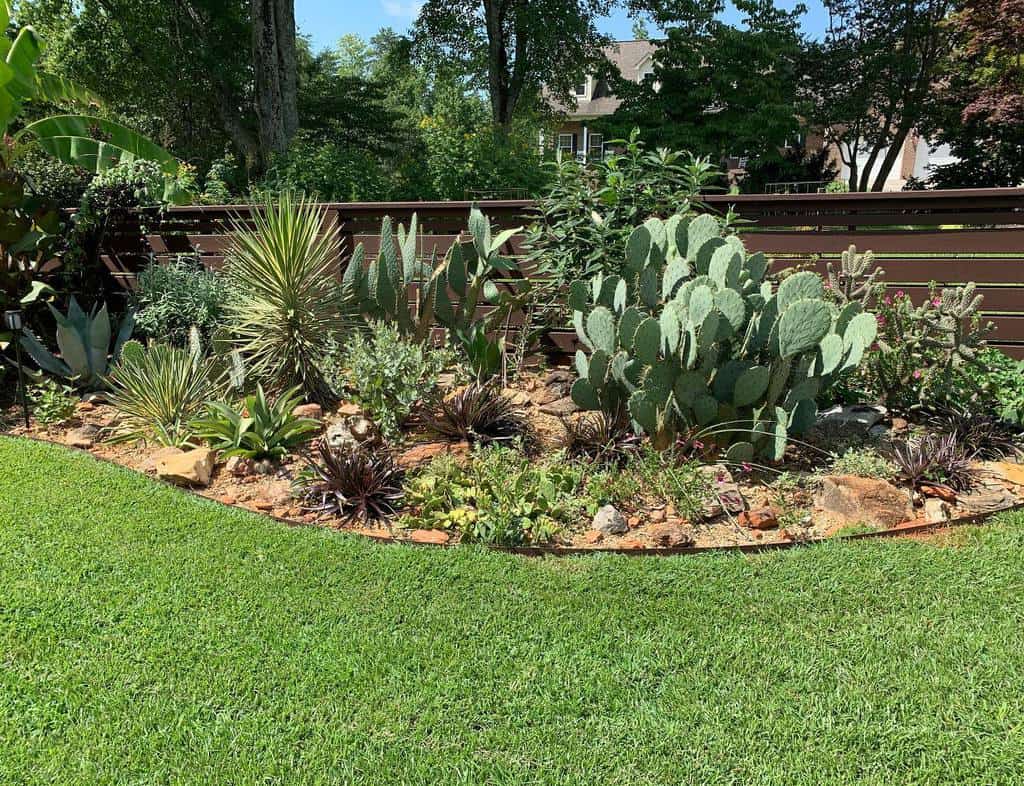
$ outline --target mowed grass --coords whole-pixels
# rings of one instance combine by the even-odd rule
[[[384,545],[314,528],[292,529],[243,511],[232,511],[59,447],[1,438],[0,454],[0,784],[1010,784],[1024,779],[1024,518],[1010,515],[985,528],[966,530],[947,547],[908,541],[831,544],[772,554],[637,559],[609,557],[533,560],[472,548],[443,550]]]

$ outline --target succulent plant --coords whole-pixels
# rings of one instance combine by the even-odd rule
[[[893,445],[893,460],[899,468],[902,479],[915,487],[922,483],[928,483],[946,486],[960,492],[969,490],[975,481],[975,474],[971,466],[976,454],[966,445],[962,443],[956,433],[941,434],[931,433],[919,437],[909,439]]]
[[[839,271],[834,270],[832,262],[827,263],[827,278],[830,291],[843,305],[856,300],[864,309],[868,309],[871,303],[885,287],[881,280],[884,276],[884,270],[880,267],[875,266],[874,254],[871,250],[859,255],[855,245],[850,245],[848,249],[841,254]]]
[[[348,300],[356,302],[366,318],[395,324],[402,333],[419,341],[425,341],[436,323],[446,329],[450,344],[474,343],[475,356],[492,359],[485,365],[494,369],[493,355],[500,352],[500,344],[492,337],[493,350],[479,347],[480,339],[498,327],[513,309],[525,302],[530,290],[528,280],[520,279],[500,285],[495,280],[515,270],[515,264],[500,255],[501,248],[522,228],[505,230],[493,237],[489,219],[475,207],[469,215],[469,239],[458,238],[439,264],[435,252],[430,265],[419,260],[418,248],[424,238],[418,237],[417,218],[413,215],[408,232],[399,224],[396,238],[390,216],[382,220],[379,255],[367,265],[363,244],[357,246],[343,276],[343,293]],[[477,320],[476,309],[485,304],[494,307],[484,320]],[[414,284],[419,286],[412,302],[410,291]]]
[[[622,410],[615,413],[595,412],[580,413],[577,417],[565,421],[569,437],[569,450],[572,455],[586,458],[599,463],[622,465],[638,453],[641,447],[640,435],[636,432],[626,411]]]
[[[67,316],[63,315],[50,304],[48,306],[57,323],[56,339],[60,353],[60,358],[55,356],[29,331],[25,331],[21,340],[22,346],[41,369],[64,379],[70,380],[80,387],[87,389],[93,389],[104,386],[108,367],[108,361],[117,359],[125,342],[130,338],[134,325],[133,315],[130,311],[122,321],[115,333],[105,304],[87,314],[72,295],[70,299]],[[111,347],[112,336],[115,341]]]
[[[316,457],[307,457],[307,466],[296,479],[295,490],[307,510],[324,515],[339,515],[346,521],[385,521],[394,514],[401,503],[403,492],[402,486],[404,473],[388,453],[376,453],[361,449],[349,450],[333,448],[323,441],[318,448]]]
[[[691,219],[677,214],[666,221],[651,219],[632,233],[627,242],[624,276],[597,276],[589,282],[575,281],[569,293],[576,333],[589,352],[578,351],[572,397],[581,408],[612,413],[624,405],[636,427],[649,435],[659,451],[673,445],[678,431],[717,425],[716,440],[733,444],[729,452],[734,460],[746,460],[757,452],[779,460],[791,434],[799,434],[815,421],[815,397],[837,374],[858,365],[876,335],[875,318],[854,301],[842,307],[824,300],[824,283],[815,272],[797,272],[775,286],[765,279],[769,262],[763,254],[748,255],[738,236],[724,236],[721,222],[709,214]]]
[[[486,383],[477,382],[469,385],[439,402],[427,422],[430,428],[440,434],[449,438],[483,444],[508,441],[528,434],[528,423],[523,412],[512,399],[502,393],[500,387],[492,382]]]

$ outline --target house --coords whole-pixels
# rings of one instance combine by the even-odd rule
[[[553,108],[565,115],[553,138],[554,147],[565,155],[572,154],[582,161],[603,157],[606,143],[604,135],[592,129],[595,120],[612,115],[621,104],[621,100],[613,94],[607,81],[588,75],[575,88],[576,107],[569,107],[553,101]],[[638,83],[654,71],[653,57],[657,44],[649,40],[616,41],[604,49],[605,56],[619,71],[623,78]],[[547,143],[542,134],[541,141],[542,148]]]

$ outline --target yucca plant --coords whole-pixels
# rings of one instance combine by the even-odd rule
[[[255,394],[246,397],[236,409],[222,402],[207,402],[205,415],[192,421],[192,426],[195,436],[206,441],[225,457],[237,456],[258,460],[280,461],[296,448],[307,442],[320,426],[318,420],[294,416],[293,411],[302,401],[298,388],[293,388],[280,395],[272,404],[268,402],[263,386],[259,385]]]
[[[227,255],[226,273],[236,296],[228,303],[228,322],[238,346],[246,358],[252,375],[278,390],[298,386],[308,400],[324,402],[332,395],[318,368],[327,351],[330,337],[342,327],[339,288],[335,277],[340,248],[335,233],[326,230],[324,212],[313,203],[284,191],[276,203],[269,202],[253,214],[251,230],[237,219]]]
[[[365,450],[341,450],[330,447],[325,441],[319,445],[316,457],[307,457],[308,465],[296,479],[295,490],[307,510],[323,515],[339,515],[346,521],[360,520],[364,522],[385,520],[395,513],[402,500],[404,473],[389,454],[372,452]]]
[[[204,403],[216,393],[221,375],[214,359],[204,357],[195,342],[187,349],[156,343],[146,349],[138,341],[130,341],[125,344],[119,361],[109,377],[111,404],[125,416],[113,435],[115,441],[150,440],[165,446],[183,446],[193,437],[192,421],[200,412]]]

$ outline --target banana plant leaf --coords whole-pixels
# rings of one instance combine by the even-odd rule
[[[64,77],[46,72],[36,71],[36,98],[54,104],[78,104],[84,106],[102,106],[104,102],[101,98],[86,88]]]
[[[41,147],[63,163],[80,166],[97,174],[119,163],[140,159],[156,161],[166,175],[172,176],[177,172],[178,162],[171,154],[142,135],[120,124],[100,118],[84,115],[59,115],[45,118],[29,124],[16,135],[16,140],[26,135],[34,137]]]

